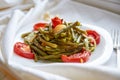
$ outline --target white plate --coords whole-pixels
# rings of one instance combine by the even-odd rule
[[[84,64],[90,64],[99,65],[105,63],[110,57],[112,53],[113,48],[112,41],[112,40],[108,32],[105,30],[99,27],[87,24],[81,24],[83,25],[82,28],[85,29],[91,29],[96,31],[100,34],[101,38],[100,43],[90,57],[89,61]],[[13,54],[11,55],[10,59],[10,63],[12,60],[12,62],[16,62],[22,65],[29,66],[40,66],[48,64],[53,64],[51,63],[46,63],[41,61],[35,62],[34,61],[34,60],[24,58],[15,54],[14,54],[13,50],[9,50],[11,51],[6,51]],[[14,32],[15,36],[13,37],[13,39],[14,37],[13,42],[10,47],[10,48],[12,49],[14,48],[11,48],[12,46],[13,47],[16,42],[23,42],[23,39],[21,38],[21,34],[31,31],[32,31],[34,23],[30,24],[26,26],[21,27],[18,31],[17,29],[15,34]],[[9,48],[7,45],[4,45],[5,48]],[[8,34],[9,34],[13,31],[9,30]],[[8,35],[10,36],[4,36],[9,38],[9,37],[13,35]],[[67,64],[65,63],[58,63],[61,64]],[[5,39],[4,41],[6,42]],[[10,49],[6,49],[8,50]]]

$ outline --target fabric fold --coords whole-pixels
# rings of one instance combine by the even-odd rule
[[[5,19],[1,21],[2,25],[5,24],[7,25],[2,36],[2,53],[4,58],[4,62],[14,69],[19,70],[17,71],[24,74],[29,74],[30,77],[35,76],[44,80],[65,80],[74,79],[78,80],[80,79],[84,80],[87,78],[91,79],[98,78],[104,80],[108,79],[109,80],[113,80],[111,79],[118,80],[120,79],[119,74],[120,74],[117,70],[117,69],[101,67],[101,65],[97,66],[90,65],[72,64],[59,64],[55,63],[53,64],[45,63],[45,66],[43,65],[44,63],[38,62],[39,63],[34,63],[33,60],[29,60],[22,58],[19,57],[14,54],[13,53],[13,46],[15,41],[14,38],[16,38],[17,34],[21,28],[28,26],[33,23],[40,20],[43,14],[47,11],[49,11],[52,16],[54,16],[57,14],[58,14],[67,21],[74,21],[79,20],[83,23],[86,23],[94,25],[100,26],[109,31],[113,26],[116,26],[116,28],[119,28],[118,24],[119,24],[120,17],[116,14],[99,9],[80,3],[76,3],[75,1],[69,0],[60,0],[62,1],[56,0],[33,0],[34,4],[33,2],[32,7],[29,5],[28,4],[27,8],[31,8],[26,12],[19,9],[15,9],[14,12],[6,13],[4,14],[8,14],[8,20],[7,22],[7,18],[3,18]],[[115,74],[113,74],[109,72],[113,72]],[[96,77],[95,78],[93,74],[95,74]],[[25,7],[21,8],[24,9],[25,9]],[[102,78],[100,77],[105,76]],[[11,35],[13,36],[8,36]],[[7,44],[7,48],[6,46]]]

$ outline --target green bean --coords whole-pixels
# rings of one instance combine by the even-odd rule
[[[39,28],[39,32],[42,34],[49,34],[49,31],[46,31],[41,28]]]
[[[90,47],[89,51],[92,52],[95,50],[95,47]]]
[[[54,55],[62,53],[59,51],[50,51],[46,53],[50,54],[48,55]]]
[[[63,24],[67,26],[68,26],[68,24],[65,20]]]
[[[49,33],[49,31],[46,35],[45,32],[46,31],[43,31],[40,27],[39,31],[41,36],[47,41],[51,40],[50,39],[48,35]]]
[[[61,37],[66,37],[67,34],[64,32],[65,33],[61,33]]]
[[[56,33],[55,32],[55,36],[54,34],[55,38],[59,37],[60,34],[67,31],[68,30],[73,27],[81,25],[80,24],[77,20],[76,22],[72,24],[66,28],[63,29]]]
[[[73,53],[81,52],[79,51],[83,48],[80,46],[74,49],[69,50],[70,53],[71,51],[71,55]]]
[[[69,46],[76,47],[80,45],[78,43],[74,43],[69,41],[65,42],[61,42],[63,43],[59,42],[58,43],[59,45],[63,46],[67,45],[65,46]]]
[[[22,34],[21,37],[23,38],[29,35],[31,32],[29,32]]]
[[[58,45],[50,42],[45,41],[45,40],[40,37],[39,36],[39,40],[43,43],[53,48],[57,48]]]
[[[37,40],[38,39],[34,39],[33,44],[40,49],[44,51],[45,51],[45,48],[42,46],[40,44]]]
[[[74,42],[77,42],[78,37],[78,33],[76,33],[75,36]]]
[[[68,30],[67,33],[67,40],[70,41],[72,40],[72,35],[70,30]]]
[[[47,41],[51,40],[50,39],[48,35],[43,35],[43,38]]]
[[[92,47],[90,47],[90,51],[93,52],[94,51],[96,47],[96,43],[95,39],[91,38],[93,37],[88,37],[88,39],[93,41],[94,42]]]
[[[60,59],[49,59],[49,61],[56,62],[64,62]]]
[[[37,54],[34,54],[34,61],[37,62],[38,60]]]
[[[38,56],[38,59],[44,59],[42,60],[49,59],[57,59],[61,57],[61,54],[56,54],[58,55],[50,55],[42,56]]]
[[[32,50],[32,53],[34,53],[34,61],[37,62],[38,60],[37,56],[39,56],[34,52],[36,51]]]
[[[79,43],[81,39],[81,35],[80,35],[77,40],[76,42]]]
[[[50,22],[49,27],[49,32],[52,33],[53,31],[52,24]]]
[[[67,38],[63,38],[58,41],[63,42],[65,42],[63,43],[67,42]]]
[[[84,41],[86,49],[87,50],[89,50],[89,42],[87,38],[85,38]]]
[[[44,56],[48,55],[46,53],[35,46],[33,45],[29,46],[40,55]]]
[[[45,46],[45,51],[55,52],[60,50],[57,48],[52,48],[48,46]]]
[[[75,42],[75,34],[73,30],[73,28],[71,28],[71,32],[73,41]]]
[[[74,27],[74,28],[78,33],[82,33],[86,35],[87,35],[87,32],[77,27]]]

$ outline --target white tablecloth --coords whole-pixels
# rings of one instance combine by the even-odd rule
[[[102,1],[104,0],[98,1],[92,0],[90,3],[89,0],[83,0],[85,1],[79,0],[75,0],[80,2],[79,5],[81,6],[81,10],[82,12],[80,14],[81,22],[90,24],[102,27],[107,30],[107,31],[111,33],[111,29],[115,28],[120,29],[120,12],[118,8],[119,7],[120,9],[120,1],[118,0],[110,0]],[[3,33],[4,29],[8,23],[14,10],[18,9],[22,10],[26,14],[28,10],[36,5],[34,4],[36,4],[34,0],[33,1],[31,0],[16,0],[16,2],[7,2],[7,0],[0,0],[1,1],[3,1],[3,3],[0,3],[0,30],[1,34]],[[108,61],[104,64],[101,66],[105,66],[113,68],[117,68],[116,65],[116,55],[114,51],[113,52],[113,53]],[[52,13],[52,11],[54,11],[53,5],[54,6],[59,7],[59,4],[60,4],[58,0],[52,0],[47,3],[51,5],[46,6],[48,7],[44,9],[51,12],[52,15],[53,14],[55,13]],[[57,12],[60,14],[62,14],[61,11],[58,10]],[[112,11],[110,5],[114,5],[112,9]],[[93,5],[91,4],[95,3],[98,5]],[[105,6],[100,6],[101,4]],[[101,3],[105,2],[104,3],[104,4]],[[58,3],[58,6],[55,5],[57,5]],[[71,7],[73,7],[72,5]],[[55,3],[56,1],[56,4]],[[3,5],[5,6],[2,6]],[[64,10],[64,7],[63,8]],[[2,57],[1,58],[2,60]]]

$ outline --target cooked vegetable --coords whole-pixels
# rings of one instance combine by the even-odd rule
[[[34,30],[38,30],[40,28],[45,28],[47,25],[47,23],[38,23],[34,25]]]
[[[90,52],[88,51],[82,51],[82,52],[68,56],[66,55],[62,55],[61,58],[63,62],[76,62],[83,63],[87,61],[88,61],[90,54]]]
[[[96,31],[92,30],[86,30],[87,33],[89,37],[93,37],[95,40],[97,45],[98,44],[100,43],[100,36]]]
[[[54,33],[56,33],[64,29],[65,27],[66,29],[66,26],[61,24],[57,25],[53,30],[54,30]]]
[[[53,17],[55,18],[51,19],[53,28],[55,28],[57,25],[62,24],[63,20],[64,19],[60,19],[59,17]]]
[[[39,55],[43,56],[47,55],[45,52],[35,46],[32,45],[30,46],[32,50],[33,50]]]
[[[18,42],[14,45],[14,52],[18,55],[26,58],[33,59],[34,59],[34,54],[32,53],[29,45],[24,43]]]
[[[33,53],[35,54],[32,54],[34,57],[34,61],[37,62],[38,60],[58,62],[76,62],[83,63],[87,61],[88,61],[89,58],[91,53],[92,52],[94,51],[97,45],[95,44],[99,44],[100,40],[100,36],[96,31],[92,30],[85,30],[81,29],[82,26],[80,22],[77,21],[72,23],[68,23],[57,17],[56,17],[51,20],[53,22],[49,23],[38,23],[33,26],[34,30],[28,33],[26,33],[22,34],[22,37],[27,46],[24,46],[24,50],[22,47],[22,55],[24,51],[26,51],[28,45],[29,47],[29,51],[26,53]],[[20,53],[15,50],[13,51],[18,54]],[[33,57],[29,57],[32,58],[33,58]],[[30,49],[31,47],[31,51]],[[21,51],[21,48],[20,49]]]
[[[32,32],[27,35],[29,36],[25,36],[24,39],[25,42],[29,42],[29,43],[33,42],[34,38],[38,35],[34,32]],[[26,33],[25,32],[25,34],[26,34]]]

